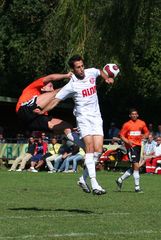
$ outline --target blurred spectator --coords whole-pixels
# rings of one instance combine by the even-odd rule
[[[154,136],[151,134],[149,134],[148,138],[144,146],[144,149],[143,154],[145,157],[148,156],[153,155],[154,151],[154,147],[156,146],[156,141],[154,140]]]
[[[154,146],[154,151],[153,156],[149,157],[151,158],[146,159],[146,173],[153,173],[151,174],[155,173],[155,170],[157,166],[157,161],[160,160],[161,160],[161,137],[157,137],[156,141],[157,143],[155,147]]]
[[[156,145],[156,140],[155,142],[153,134],[149,134],[148,138],[143,147],[144,148],[143,153],[143,155],[139,163],[140,167],[141,167],[145,164],[146,160],[147,159],[151,157],[153,157],[154,153],[154,149]]]
[[[20,172],[24,170],[27,162],[30,160],[33,155],[35,151],[35,148],[36,146],[34,137],[31,136],[28,141],[28,147],[27,152],[17,157],[14,161],[11,167],[8,171],[16,171]],[[16,169],[19,164],[20,164],[19,169],[16,170]]]
[[[161,137],[161,125],[159,123],[157,131],[155,135],[155,137]]]
[[[0,143],[5,143],[6,141],[3,135],[4,134],[0,132]]]
[[[117,138],[119,135],[119,131],[120,131],[116,126],[114,122],[111,122],[110,127],[108,131],[108,139],[110,139]]]
[[[68,141],[65,137],[62,139],[62,143],[59,149],[58,155],[54,160],[54,167],[52,164],[52,166],[48,164],[48,163],[47,161],[47,165],[49,169],[49,173],[57,172],[60,166],[66,157],[70,154],[71,154],[71,149],[68,145],[67,143]]]
[[[43,157],[46,153],[48,149],[48,144],[41,139],[43,138],[38,138],[38,141],[37,141],[34,154],[31,159],[31,164],[30,171],[33,172],[38,172],[38,170],[44,163]]]
[[[71,149],[72,151],[70,155],[66,157],[59,169],[58,171],[60,172],[64,171],[65,173],[72,172],[77,172],[77,168],[78,162],[83,160],[84,158],[85,152],[83,156],[80,152],[80,148],[76,145],[75,144],[71,146]],[[72,166],[72,170],[69,170],[69,167],[71,162],[73,163]]]
[[[26,143],[26,139],[22,133],[17,133],[16,138],[16,143],[21,144],[22,143]]]
[[[42,140],[45,142],[49,143],[49,138],[44,131],[43,133],[42,131],[41,136]]]
[[[48,152],[44,155],[44,160],[45,160],[48,167],[51,172],[53,170],[53,166],[52,162],[55,160],[59,153],[59,151],[61,144],[57,142],[57,138],[55,135],[53,138],[52,136],[51,143],[52,144],[49,144]]]

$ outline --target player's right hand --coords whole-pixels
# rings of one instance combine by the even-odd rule
[[[134,145],[132,141],[128,140],[127,144],[131,147],[133,147],[133,145]]]

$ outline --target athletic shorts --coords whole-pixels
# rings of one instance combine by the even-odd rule
[[[131,163],[135,163],[140,161],[141,147],[142,146],[137,146],[127,149],[128,153],[129,160]]]
[[[41,154],[37,154],[33,156],[32,156],[30,160],[36,162],[40,160],[42,160],[43,156],[43,154],[39,153]]]
[[[17,113],[18,115],[18,117],[24,126],[26,128],[30,130],[40,130],[45,131],[49,130],[48,125],[48,120],[49,122],[52,118],[52,116],[44,115],[39,115],[33,112],[34,109],[37,108],[36,99],[36,97],[35,97],[32,102],[33,103],[26,104],[20,107]]]
[[[77,123],[77,127],[80,135],[80,138],[82,138],[88,135],[99,135],[103,136],[104,135],[103,132],[103,122],[101,116],[94,116],[96,117],[90,116],[86,117],[86,118],[82,116],[77,116],[76,119]]]

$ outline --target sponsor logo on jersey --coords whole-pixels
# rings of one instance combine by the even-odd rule
[[[91,84],[94,84],[95,82],[95,78],[90,78],[90,80],[89,80]]]
[[[141,135],[141,131],[130,131],[129,135],[132,136],[140,136]]]
[[[87,89],[83,89],[82,92],[82,96],[85,97],[92,95],[96,93],[96,86],[94,86],[92,87]]]

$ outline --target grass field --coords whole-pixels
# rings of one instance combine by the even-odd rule
[[[151,175],[141,174],[141,184],[144,190],[144,194],[138,194],[133,191],[133,178],[128,179],[124,184],[122,192],[116,191],[115,180],[120,174],[119,172],[115,173],[105,171],[97,172],[99,182],[107,189],[108,193],[102,196],[95,196],[82,192],[76,184],[77,179],[81,173],[77,174],[65,173],[48,174],[47,172],[33,173],[26,172],[22,173],[10,172],[3,168],[0,172],[0,239],[6,240],[11,239],[21,240],[25,239],[34,240],[41,239],[45,240],[58,239],[74,239],[79,240],[88,239],[101,240],[105,239],[112,240],[116,239],[141,240],[145,240],[161,239],[161,175]]]

